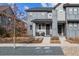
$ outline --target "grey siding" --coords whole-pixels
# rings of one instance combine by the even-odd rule
[[[52,10],[52,15],[53,13],[52,20],[52,36],[58,36],[58,32],[57,21],[57,15],[56,10]]]
[[[30,30],[30,25],[33,25],[33,22],[30,22],[35,19],[50,19],[50,18],[48,18],[48,14],[49,14],[48,12],[27,12],[27,23],[28,25],[27,25],[28,26],[28,34],[33,35],[33,30]],[[32,27],[34,27],[32,26]],[[52,12],[51,12],[52,13]],[[32,29],[33,29],[33,28]]]
[[[79,23],[68,23],[67,32],[67,37],[74,37],[79,36]],[[72,25],[69,25],[70,24]]]
[[[66,11],[67,20],[79,20],[79,7],[68,7],[67,6]]]
[[[57,20],[60,21],[65,21],[65,10],[63,8],[63,4],[61,4],[56,8],[57,16]]]

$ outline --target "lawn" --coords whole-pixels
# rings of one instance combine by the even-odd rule
[[[15,42],[18,43],[42,43],[43,38],[39,38],[29,37],[15,37]],[[0,43],[13,43],[14,42],[13,37],[7,37],[3,38],[0,38]]]

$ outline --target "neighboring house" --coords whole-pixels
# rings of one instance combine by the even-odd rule
[[[15,25],[15,27],[17,36],[24,36],[28,35],[26,34],[27,30],[26,24],[27,25],[24,21],[23,21],[19,19],[18,20],[12,9],[10,6],[0,6],[0,28],[4,28],[7,32],[7,33],[12,32],[9,34],[13,34],[14,28],[14,23]],[[15,20],[15,24],[14,21],[14,19]],[[14,18],[15,15],[15,19]],[[17,28],[17,29],[16,30],[16,28]],[[18,34],[19,34],[20,35],[18,35]]]
[[[12,28],[14,23],[12,22],[14,22],[13,18],[11,18],[14,14],[10,6],[0,6],[0,26],[6,28],[8,30]]]
[[[50,7],[45,7],[31,8],[26,10],[27,14],[27,22],[28,30],[27,30],[29,35],[38,36],[58,36],[62,35],[68,37],[72,37],[79,36],[79,4],[67,4],[69,3],[65,4],[59,3],[57,5],[52,8]]]

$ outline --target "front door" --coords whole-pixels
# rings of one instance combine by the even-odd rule
[[[49,36],[50,34],[50,24],[46,24],[46,36]]]
[[[65,24],[58,24],[58,34],[61,35],[65,35]]]

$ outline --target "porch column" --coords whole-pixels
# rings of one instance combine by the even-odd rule
[[[52,36],[58,36],[58,30],[57,19],[56,11],[54,10],[52,10]]]
[[[35,31],[36,33],[35,28],[36,26],[34,22],[33,24],[33,36],[35,36]]]

